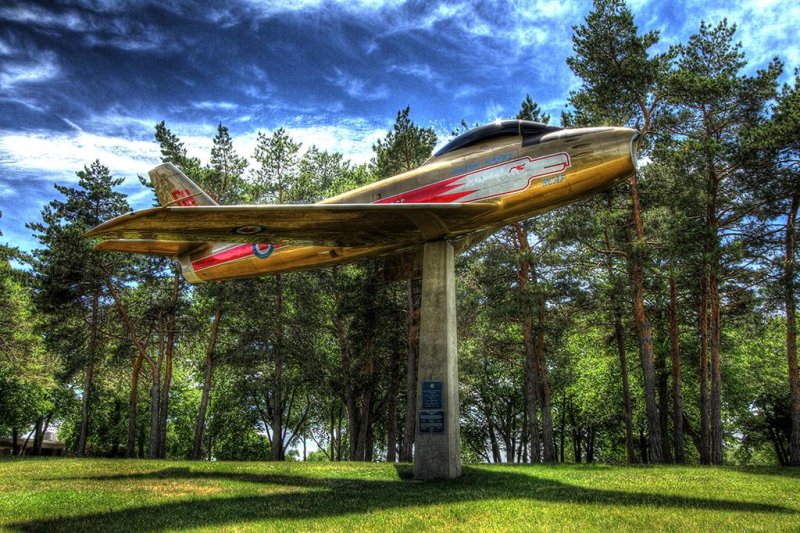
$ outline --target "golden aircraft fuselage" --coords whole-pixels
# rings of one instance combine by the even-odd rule
[[[158,239],[199,240],[197,236],[186,237],[177,229],[162,229],[154,215],[134,221],[135,212],[124,229],[103,228],[116,220],[98,227],[89,234],[127,239],[149,239],[151,251],[138,240],[107,241],[98,246],[103,249],[176,256],[188,282],[201,282],[273,274],[341,264],[367,258],[418,249],[426,241],[445,239],[464,245],[499,228],[605,190],[617,181],[629,177],[636,169],[638,132],[625,128],[562,129],[526,121],[503,121],[477,128],[453,140],[420,167],[320,202],[303,211],[303,206],[290,206],[273,216],[247,218],[247,206],[215,207],[232,224],[228,233],[236,242],[197,242],[191,249],[165,245],[165,250],[158,252]],[[172,197],[181,207],[172,207],[158,220],[168,220],[174,211],[196,210],[198,216],[213,208],[197,207],[188,190],[178,191],[180,185],[173,186]],[[280,225],[282,213],[293,210],[303,215],[303,228],[312,227],[312,235],[306,239],[302,233]],[[263,237],[276,237],[276,244],[259,243]],[[212,227],[197,223],[198,235]],[[460,210],[451,204],[471,205]],[[359,215],[359,208],[369,215],[366,219]],[[238,220],[254,221],[237,226]],[[177,213],[189,219],[190,213]]]

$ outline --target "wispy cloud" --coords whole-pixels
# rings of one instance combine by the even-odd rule
[[[239,108],[238,104],[232,102],[220,101],[204,101],[200,102],[195,102],[191,104],[194,109],[207,110],[221,110],[230,111],[235,110]]]
[[[55,52],[41,49],[30,42],[19,39],[0,39],[0,90],[4,90],[7,95],[15,93],[14,89],[21,85],[50,81],[58,76],[61,70]]]
[[[334,67],[334,76],[325,77],[327,81],[343,90],[348,96],[363,100],[380,100],[385,99],[388,95],[388,87],[384,84],[380,84],[376,86],[369,85],[366,80],[350,75],[346,73],[338,67]]]
[[[435,72],[428,64],[407,64],[405,65],[390,65],[387,70],[390,72],[395,72],[404,75],[420,78],[429,82],[431,82],[442,79],[442,75]]]
[[[21,23],[43,28],[67,29],[71,31],[76,31],[80,29],[84,26],[82,17],[76,12],[72,11],[57,13],[40,6],[18,3],[17,5],[0,8],[0,19],[13,22]]]
[[[113,170],[125,174],[133,174],[148,170],[153,163],[158,161],[158,146],[152,143],[116,137],[108,137],[77,130],[60,134],[49,132],[13,132],[0,130],[0,163],[5,168],[29,171],[38,171],[47,174],[69,172],[73,169],[80,169],[85,164],[97,159]]]
[[[180,48],[174,34],[171,39],[158,25],[144,22],[128,16],[122,12],[116,13],[103,9],[96,11],[96,5],[80,11],[73,9],[51,9],[41,6],[19,3],[13,6],[0,8],[0,20],[18,23],[41,29],[65,32],[71,39],[79,39],[89,47],[110,47],[130,51],[143,51],[164,52]]]
[[[256,0],[243,0],[244,4],[250,7],[255,13],[265,17],[269,17],[288,12],[296,12],[323,9],[337,9],[351,12],[368,11],[379,11],[385,9],[392,9],[404,4],[407,0],[274,0],[270,1]]]

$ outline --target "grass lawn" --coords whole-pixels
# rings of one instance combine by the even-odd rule
[[[190,529],[216,531],[288,530],[317,531],[340,530],[462,530],[466,531],[529,530],[744,531],[800,531],[800,470],[771,468],[623,467],[578,465],[536,466],[466,466],[463,477],[455,481],[422,483],[411,480],[411,465],[339,463],[219,463],[132,460],[56,459],[9,459],[0,461],[0,529],[12,531],[139,531]]]

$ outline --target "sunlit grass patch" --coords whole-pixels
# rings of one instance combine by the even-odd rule
[[[218,463],[132,460],[24,459],[0,461],[0,527],[13,531],[46,530],[121,531],[179,529],[252,531],[257,530],[464,530],[678,530],[796,531],[800,522],[800,471],[781,469],[749,469],[678,467],[617,467],[586,465],[526,466],[465,466],[462,479],[424,483],[412,481],[410,465],[347,463]]]

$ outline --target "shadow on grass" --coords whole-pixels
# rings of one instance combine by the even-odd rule
[[[448,504],[497,499],[526,499],[532,502],[664,507],[719,511],[796,514],[795,510],[779,505],[742,501],[713,499],[580,487],[519,472],[495,472],[465,467],[463,476],[456,480],[428,483],[411,482],[412,473],[410,465],[398,465],[398,480],[370,480],[194,470],[187,468],[170,468],[154,472],[119,475],[61,478],[65,480],[123,481],[168,479],[189,481],[202,480],[232,481],[279,487],[304,488],[309,490],[270,494],[195,498],[104,512],[94,512],[72,517],[31,520],[6,525],[9,529],[19,531],[93,530],[97,532],[115,531],[179,529],[206,526],[217,527],[234,526],[237,522],[272,519],[313,519],[429,505]]]

